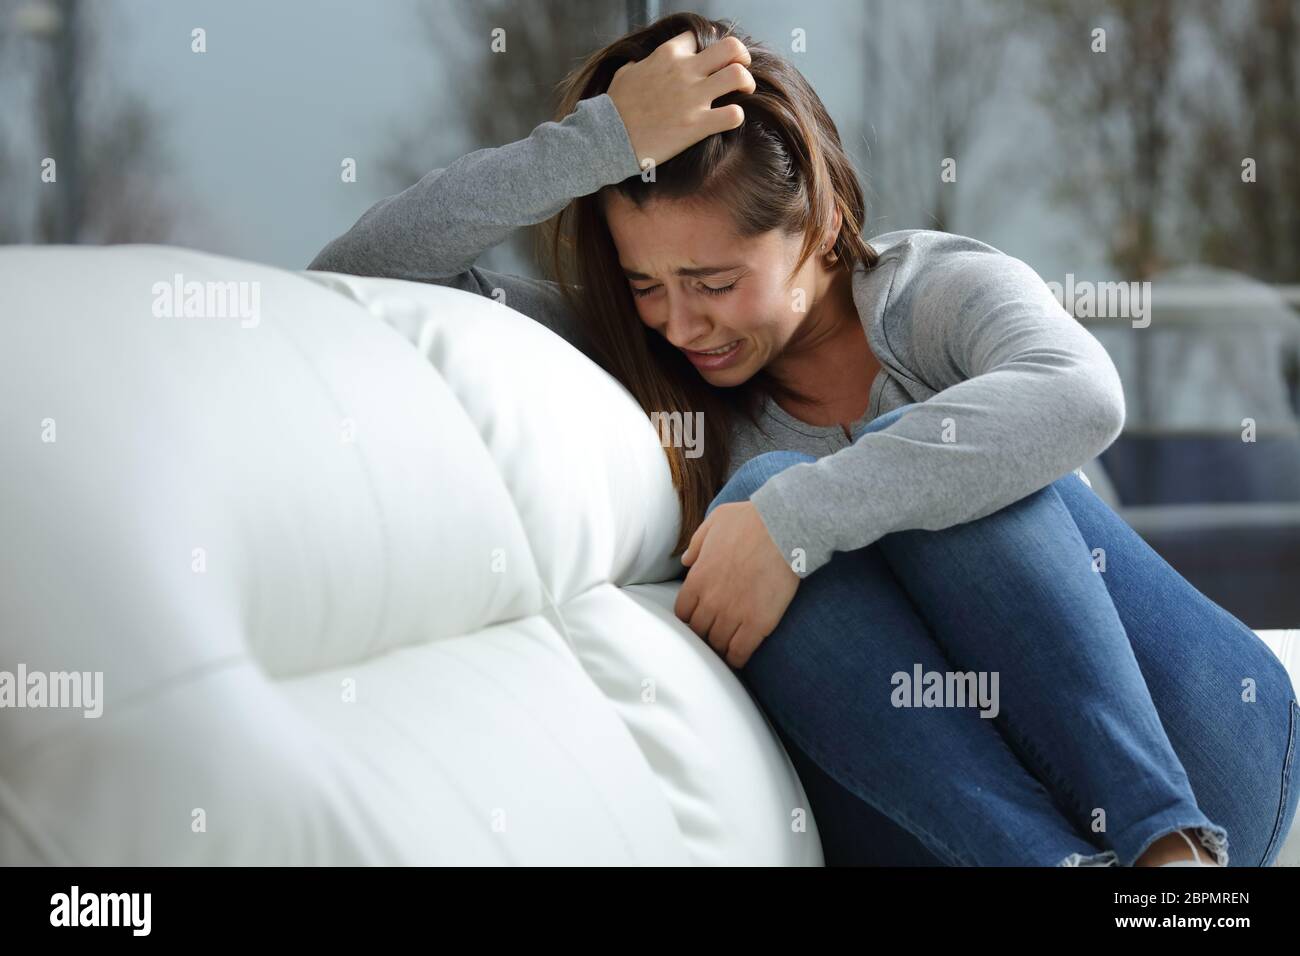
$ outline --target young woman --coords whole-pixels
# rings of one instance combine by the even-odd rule
[[[1119,435],[1125,414],[1119,378],[1105,351],[1063,309],[1028,265],[972,238],[908,229],[865,240],[862,187],[820,100],[794,67],[722,22],[676,13],[606,46],[565,81],[559,119],[506,146],[473,151],[373,207],[318,255],[309,268],[426,281],[493,296],[560,333],[620,380],[648,411],[704,412],[704,455],[666,448],[683,515],[678,547],[686,570],[676,612],[731,665],[778,732],[804,782],[829,863],[905,865],[1271,865],[1297,809],[1292,767],[1299,710],[1286,669],[1252,631],[1191,587],[1090,491],[1079,470]],[[474,262],[519,226],[551,220],[551,281],[494,273]],[[931,693],[967,673],[997,692],[983,711]]]

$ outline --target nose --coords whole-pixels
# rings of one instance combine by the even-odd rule
[[[685,296],[675,295],[671,291],[668,295],[667,311],[668,319],[663,333],[670,343],[679,348],[685,348],[706,339],[711,325],[707,317],[697,312]]]

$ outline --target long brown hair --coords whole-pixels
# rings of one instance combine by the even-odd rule
[[[806,79],[787,61],[737,30],[733,21],[715,21],[691,12],[672,13],[624,36],[595,53],[561,82],[557,121],[571,114],[580,100],[606,93],[616,70],[625,63],[645,59],[662,43],[687,30],[694,32],[698,51],[734,33],[749,49],[755,93],[732,92],[713,101],[713,107],[739,103],[746,117],[740,127],[709,136],[655,168],[653,182],[637,175],[570,202],[543,233],[541,253],[594,346],[593,359],[627,388],[647,413],[701,413],[710,435],[698,457],[686,457],[684,448],[664,444],[683,517],[673,554],[683,551],[724,480],[729,467],[731,426],[741,415],[756,425],[763,396],[789,397],[807,405],[811,401],[764,369],[735,388],[716,388],[703,379],[682,353],[641,322],[603,212],[603,193],[612,190],[640,206],[652,199],[709,198],[730,211],[738,235],[749,237],[775,229],[806,237],[792,275],[797,274],[832,224],[835,207],[843,217],[833,250],[835,268],[852,272],[857,262],[873,268],[878,255],[861,236],[865,215],[863,192],[832,120]]]

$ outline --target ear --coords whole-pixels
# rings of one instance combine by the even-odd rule
[[[831,228],[827,243],[833,247],[842,226],[842,214],[839,205],[835,204],[833,208]]]

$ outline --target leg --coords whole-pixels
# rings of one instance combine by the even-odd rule
[[[1203,811],[1224,825],[1230,835],[1232,866],[1272,866],[1295,817],[1300,790],[1294,765],[1300,710],[1289,675],[1274,653],[1245,625],[1204,596],[1174,570],[1081,481],[1068,476],[1055,485],[1090,551],[1100,547],[1107,558],[1102,578],[1118,612],[1158,713]]]
[[[1016,757],[991,721],[966,708],[899,708],[891,703],[894,673],[910,674],[917,663],[927,672],[952,670],[875,547],[838,555],[821,570],[805,579],[778,627],[763,642],[737,675],[788,747],[821,830],[828,863],[895,865],[1113,865],[1114,855],[1087,840],[1064,815],[1046,788]],[[773,473],[809,456],[775,451],[746,462],[710,507],[745,498]]]
[[[1131,865],[1158,839],[1182,829],[1194,830],[1222,865],[1228,863],[1226,820],[1241,826],[1240,865],[1256,865],[1276,850],[1296,797],[1287,793],[1294,703],[1285,671],[1261,641],[1177,577],[1111,512],[1072,474],[988,517],[940,531],[908,531],[887,535],[877,543],[890,566],[929,624],[939,645],[962,669],[999,671],[1002,700],[998,723],[1017,753],[1069,810],[1072,820],[1117,853],[1122,865]],[[1240,702],[1240,678],[1252,677],[1268,700],[1254,706]],[[1196,790],[1171,736],[1200,755]],[[1091,518],[1087,544],[1064,501],[1068,497]],[[1106,548],[1107,573],[1094,572],[1092,547]],[[1160,671],[1161,711],[1145,675]],[[1113,601],[1109,590],[1123,581],[1122,599]],[[1197,796],[1214,791],[1222,798],[1198,803]],[[1238,738],[1247,741],[1244,755],[1234,756]],[[1141,667],[1134,651],[1145,645]]]

